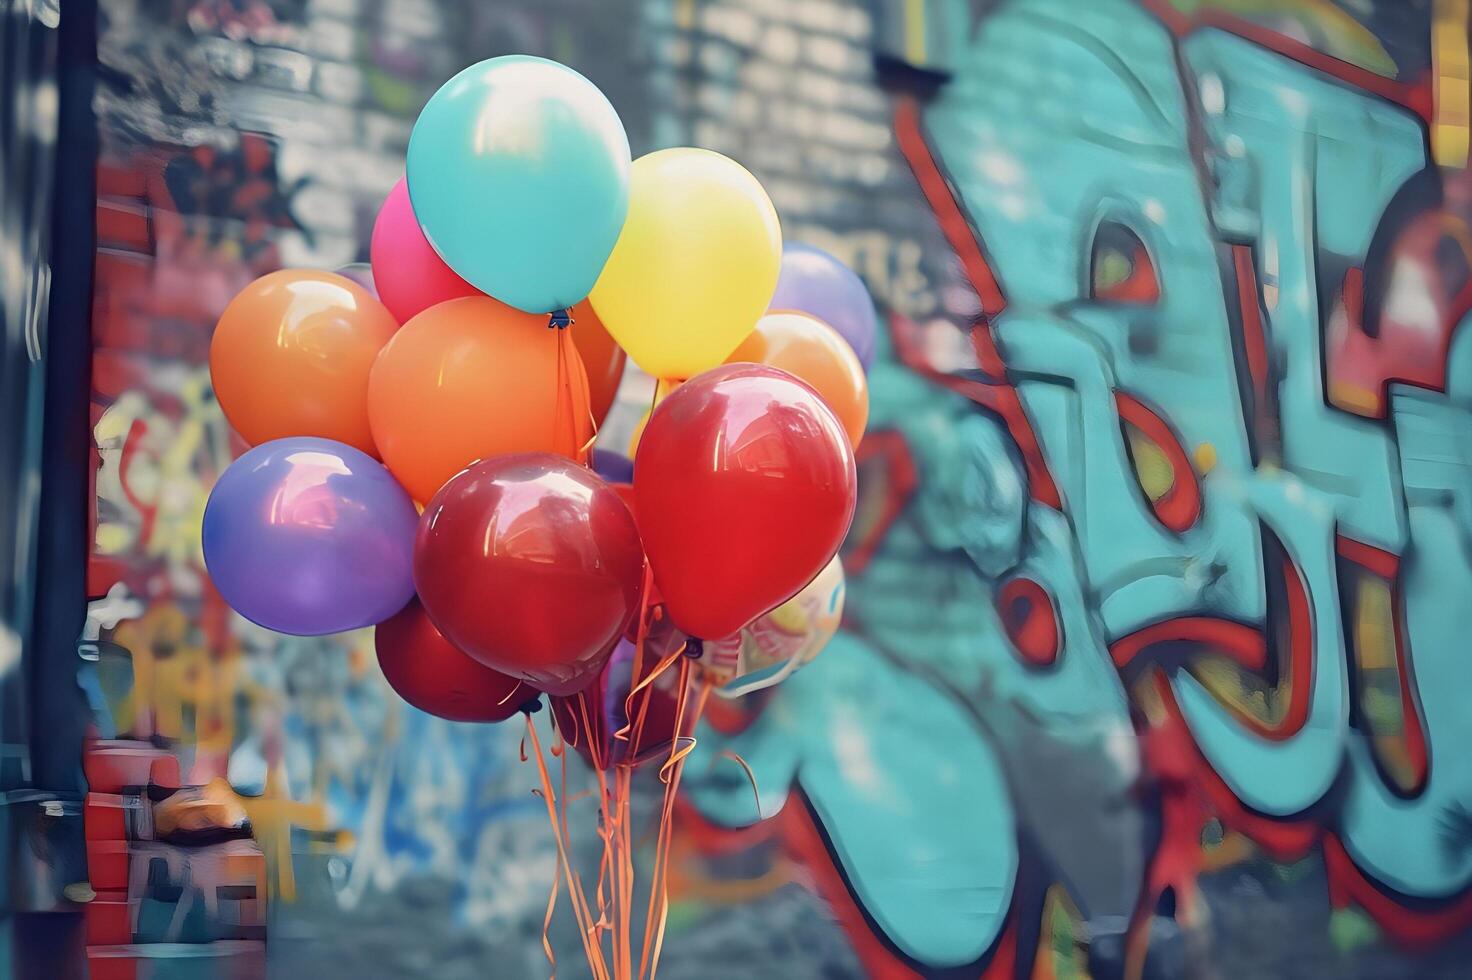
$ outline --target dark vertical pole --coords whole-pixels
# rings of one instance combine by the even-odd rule
[[[84,789],[80,774],[81,745],[86,723],[86,704],[77,682],[77,642],[85,622],[89,500],[92,270],[95,246],[97,131],[92,107],[97,53],[97,0],[60,0],[57,73],[58,95],[58,131],[51,228],[51,290],[45,340],[45,393],[36,579],[37,584],[30,667],[32,785],[56,792],[75,792]]]

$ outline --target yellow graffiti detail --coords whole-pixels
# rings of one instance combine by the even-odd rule
[[[1139,484],[1152,502],[1159,502],[1170,490],[1174,482],[1174,472],[1167,456],[1157,443],[1148,437],[1135,426],[1125,423],[1124,428],[1129,441],[1130,455]]]
[[[925,0],[905,0],[904,14],[905,18],[905,43],[906,59],[911,65],[924,66],[927,55],[926,18]]]
[[[278,731],[285,708],[282,693],[253,683],[242,667],[240,640],[232,634],[218,650],[198,624],[199,594],[205,576],[201,548],[202,517],[211,479],[230,463],[229,430],[220,408],[210,395],[208,369],[194,368],[170,392],[183,406],[176,418],[159,411],[146,391],[130,390],[105,410],[93,431],[102,462],[97,481],[97,498],[108,505],[97,527],[95,547],[97,554],[148,558],[182,600],[153,599],[143,616],[119,623],[110,640],[129,654],[131,682],[124,691],[107,693],[116,729],[137,737],[159,736],[194,748],[194,774],[205,779],[223,772],[236,741],[240,705],[261,727]],[[291,856],[292,827],[325,833],[332,831],[323,800],[334,769],[319,752],[310,801],[292,800],[283,762],[268,751],[268,774],[261,798],[239,798],[268,863],[268,894],[291,901],[296,892]],[[370,629],[341,637],[353,679],[370,677],[374,661]],[[324,706],[318,700],[306,708],[334,716],[328,722],[340,722],[347,715],[342,705]],[[352,835],[338,834],[331,843],[337,849],[354,846]],[[142,509],[152,514],[152,524],[145,524]]]
[[[1176,0],[1175,6],[1187,14],[1206,9],[1214,9],[1260,21],[1291,19],[1308,36],[1314,47],[1340,59],[1385,77],[1395,78],[1398,73],[1396,64],[1374,33],[1351,15],[1328,0]]]
[[[275,766],[269,771],[263,796],[257,799],[241,797],[240,801],[251,822],[254,836],[266,857],[272,896],[293,902],[296,894],[291,848],[292,828],[296,827],[319,832],[330,830],[325,807],[320,801],[302,802],[291,800],[280,766]]]
[[[1436,164],[1445,167],[1467,167],[1469,153],[1469,126],[1472,122],[1472,91],[1469,87],[1468,0],[1436,0],[1433,10],[1431,33],[1434,108],[1431,129],[1432,154]]]
[[[1204,442],[1195,447],[1193,454],[1193,461],[1199,474],[1204,476],[1210,473],[1217,465],[1218,457],[1215,447],[1210,442]]]

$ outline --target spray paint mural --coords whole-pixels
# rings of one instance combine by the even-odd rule
[[[378,190],[393,183],[411,116],[440,79],[470,59],[523,49],[578,65],[614,96],[640,149],[691,142],[737,155],[771,188],[789,236],[831,248],[865,276],[891,327],[873,372],[845,629],[824,655],[773,692],[715,712],[688,772],[667,972],[700,977],[714,950],[740,954],[756,976],[870,973],[877,975],[1318,975],[1434,975],[1454,961],[1472,921],[1472,776],[1463,773],[1461,693],[1472,689],[1456,628],[1472,588],[1472,340],[1458,326],[1472,308],[1466,3],[1399,3],[1217,0],[897,0],[893,2],[662,0],[609,4],[331,2],[104,5],[94,415],[99,453],[89,688],[102,732],[152,741],[182,755],[187,783],[226,777],[247,805],[277,896],[311,903],[314,879],[349,917],[390,895],[491,936],[455,950],[467,970],[504,945],[513,976],[543,971],[538,933],[553,856],[511,734],[436,721],[394,701],[363,637],[280,639],[229,616],[202,573],[197,528],[207,486],[240,447],[209,394],[204,361],[212,319],[243,283],[282,264],[336,266],[362,259]],[[335,967],[426,969],[386,919]],[[634,381],[606,436],[620,445],[646,397]],[[759,800],[729,752],[755,772]]]
[[[934,96],[898,96],[895,135],[977,297],[970,364],[936,364],[915,325],[893,316],[891,359],[875,375],[875,430],[891,426],[891,441],[867,444],[881,502],[852,544],[864,564],[851,575],[852,627],[838,647],[780,691],[747,729],[705,748],[735,747],[756,769],[764,816],[783,811],[793,845],[838,868],[829,896],[856,906],[849,922],[876,973],[966,967],[1024,976],[1064,914],[1093,973],[1178,975],[1183,961],[1205,970],[1206,946],[1158,942],[1204,923],[1198,876],[1249,854],[1322,866],[1322,900],[1411,947],[1439,943],[1469,926],[1468,785],[1460,763],[1466,682],[1457,625],[1472,590],[1468,512],[1468,293],[1466,4],[1439,3],[1420,18],[1421,50],[1382,46],[1375,23],[1410,18],[1401,7],[1362,17],[1332,5],[1017,2],[985,10],[905,4],[894,54]],[[728,825],[754,818],[750,792],[733,773],[695,791],[703,810]],[[936,399],[918,377],[953,390],[955,400]]]

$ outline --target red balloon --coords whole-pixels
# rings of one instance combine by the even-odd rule
[[[841,424],[813,389],[784,371],[752,363],[718,367],[686,382],[656,407],[642,435],[635,462],[634,494],[640,530],[654,576],[674,624],[693,637],[720,638],[734,634],[753,619],[791,598],[822,570],[836,552],[852,521],[856,497],[856,473],[852,448]]]
[[[483,295],[453,271],[435,252],[420,228],[412,208],[405,179],[401,178],[394,186],[382,206],[376,219],[371,238],[370,255],[374,285],[380,299],[400,325],[430,307],[455,298]]]
[[[629,509],[630,513],[635,516],[637,526],[637,512],[635,508],[634,494],[632,484],[615,483],[610,485]]]
[[[594,678],[637,609],[645,561],[633,517],[616,492],[588,469],[556,454],[538,453],[499,456],[479,461],[451,478],[434,496],[422,514],[415,546],[414,576],[420,598],[431,619],[452,643],[480,662],[554,694],[573,694]]]
[[[517,679],[480,664],[447,640],[425,613],[419,601],[413,600],[398,613],[375,628],[375,647],[384,676],[397,694],[412,706],[450,721],[501,722],[517,714],[522,706],[538,696],[538,692]]]

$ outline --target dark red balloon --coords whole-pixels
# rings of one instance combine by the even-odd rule
[[[513,716],[539,693],[522,681],[480,664],[448,641],[427,616],[420,602],[413,599],[405,608],[376,627],[375,645],[380,666],[391,687],[408,703],[431,714],[451,721],[500,722]]]
[[[514,454],[483,459],[454,476],[436,493],[422,514],[415,546],[414,577],[420,598],[431,619],[451,642],[480,662],[555,695],[574,693],[594,678],[637,609],[644,558],[634,518],[616,492],[587,468],[554,454]]]
[[[668,758],[676,720],[680,662],[671,663],[654,681],[629,699],[637,647],[627,639],[619,641],[611,658],[593,682],[573,696],[550,698],[559,731],[567,742],[591,765],[609,769],[616,765],[638,765],[653,759]],[[647,639],[639,672],[642,677],[654,669],[663,657],[677,647],[684,637],[667,628]],[[631,728],[626,739],[615,735],[642,712],[644,717],[637,735]],[[694,723],[685,725],[684,735],[690,735]]]
[[[635,510],[634,496],[632,484],[625,484],[615,483],[610,485],[624,502],[629,509],[631,514],[635,515],[637,525],[637,514]]]
[[[851,524],[856,498],[856,473],[852,449],[842,426],[814,390],[784,371],[753,364],[732,364],[710,370],[684,383],[655,408],[640,440],[635,463],[634,492],[640,532],[656,580],[674,624],[690,635],[708,639],[728,636],[800,591],[831,560]]]

